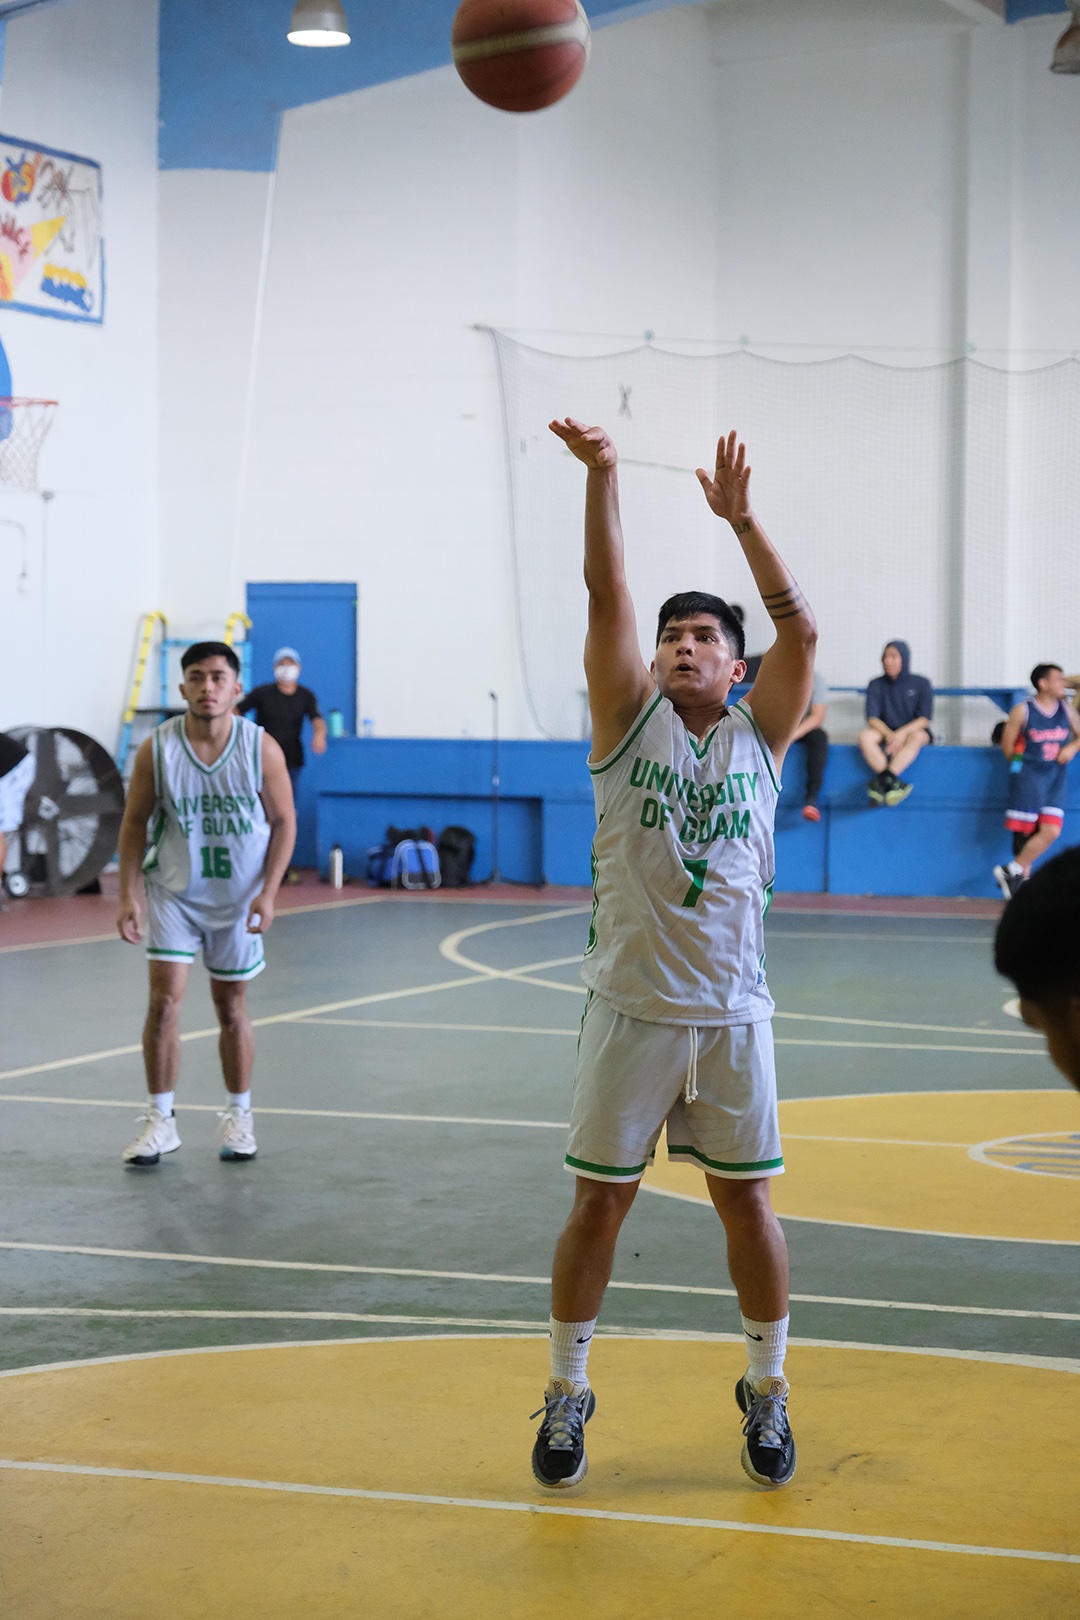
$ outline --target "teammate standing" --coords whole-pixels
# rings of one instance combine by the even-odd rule
[[[1013,835],[1014,857],[1007,865],[994,867],[994,875],[1006,898],[1010,898],[1030,875],[1033,863],[1051,847],[1060,834],[1063,821],[1066,786],[1065,767],[1080,747],[1080,722],[1066,700],[1069,685],[1059,665],[1043,663],[1031,670],[1031,681],[1036,696],[1012,708],[999,744],[1010,764],[1010,791],[1004,826]]]
[[[262,937],[274,922],[275,900],[295,840],[295,816],[288,772],[280,747],[257,726],[232,713],[240,692],[238,655],[223,642],[200,642],[183,654],[181,691],[188,711],[159,725],[137,752],[119,839],[120,878],[119,933],[126,942],[137,943],[144,937],[140,891],[145,884],[150,992],[143,1047],[150,1106],[140,1120],[141,1130],[122,1156],[130,1166],[149,1167],[181,1145],[172,1109],[180,1060],[179,1015],[191,964],[201,946],[220,1028],[219,1051],[229,1101],[221,1117],[221,1159],[246,1160],[256,1156],[250,1092],[255,1040],[246,1009],[246,983],[264,967]],[[147,825],[154,820],[147,852]]]
[[[697,470],[707,503],[734,530],[777,633],[748,699],[728,709],[728,692],[744,675],[742,628],[727,603],[712,595],[688,591],[662,604],[652,667],[641,658],[634,608],[625,580],[614,445],[606,433],[568,418],[550,428],[587,468],[584,573],[590,602],[585,662],[593,729],[590,763],[599,820],[594,845],[594,909],[582,973],[589,990],[582,1026],[566,1166],[577,1176],[574,1206],[554,1253],[550,1373],[532,1464],[538,1483],[553,1488],[575,1485],[586,1473],[583,1427],[596,1407],[585,1365],[619,1232],[666,1120],[669,1154],[699,1165],[726,1232],[729,1269],[739,1298],[750,1366],[735,1388],[744,1419],[743,1468],[759,1484],[786,1485],[796,1469],[783,1370],[788,1321],[786,1240],[770,1206],[769,1177],[782,1172],[763,925],[773,882],[773,822],[783,756],[810,700],[816,629],[811,611],[751,510],[745,451],[733,432],[718,445],[714,476]]]

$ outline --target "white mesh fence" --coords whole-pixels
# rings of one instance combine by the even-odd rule
[[[546,429],[550,418],[567,414],[608,427],[618,447],[628,575],[638,611],[643,654],[650,654],[659,602],[678,589],[709,589],[746,607],[748,651],[764,651],[772,635],[737,543],[706,507],[692,470],[712,462],[718,432],[734,426],[749,448],[754,506],[814,606],[820,629],[819,666],[832,685],[863,685],[877,671],[883,642],[900,636],[913,646],[913,667],[943,686],[1021,683],[1032,663],[1048,657],[1080,668],[1080,639],[1073,627],[1080,588],[1080,363],[1071,360],[1036,372],[1006,373],[966,360],[925,368],[891,368],[853,357],[810,363],[777,362],[741,351],[707,357],[645,346],[613,355],[574,356],[540,351],[493,332],[502,386],[523,667],[532,714],[544,735],[564,739],[583,735],[581,654],[585,627],[585,595],[581,574],[584,471]]]

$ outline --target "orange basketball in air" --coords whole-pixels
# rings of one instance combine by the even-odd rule
[[[469,90],[488,105],[510,112],[528,112],[548,107],[566,95],[580,78],[589,56],[590,34],[589,22],[579,0],[463,0],[456,14],[451,33],[452,56],[457,72]]]

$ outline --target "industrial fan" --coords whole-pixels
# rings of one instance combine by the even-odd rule
[[[10,838],[5,884],[13,896],[25,895],[33,884],[49,897],[71,895],[94,880],[115,853],[124,804],[124,787],[119,773],[109,753],[95,740],[73,729],[25,726],[10,728],[9,734],[23,743],[35,757],[35,777],[26,798],[22,825]]]

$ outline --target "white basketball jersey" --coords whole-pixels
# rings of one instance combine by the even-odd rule
[[[173,717],[156,728],[152,735],[156,801],[149,850],[142,867],[147,881],[180,896],[202,914],[208,926],[227,926],[261,889],[270,829],[259,794],[262,784],[262,729],[245,719],[234,717],[231,737],[217,760],[208,766],[197,758],[185,733],[185,716]]]
[[[622,1013],[649,1022],[712,1026],[766,1021],[774,1010],[764,971],[764,923],[774,879],[773,826],[779,784],[772,759],[747,705],[736,703],[699,744],[660,692],[655,693],[615,752],[591,767],[598,821],[593,847],[594,909],[582,972],[585,983]]]

